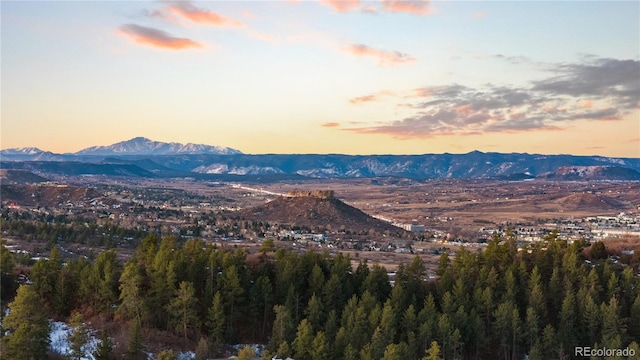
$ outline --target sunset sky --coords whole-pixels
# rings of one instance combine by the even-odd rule
[[[594,155],[640,158],[640,1],[538,1],[346,1],[237,1],[76,1],[1,1],[1,149],[33,146],[58,153],[74,152],[93,145],[106,145],[140,136],[160,141],[228,146],[247,153],[320,153],[379,154],[465,153],[470,151]]]

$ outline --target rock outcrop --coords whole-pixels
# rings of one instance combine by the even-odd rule
[[[332,190],[311,190],[307,191],[289,191],[287,194],[288,197],[309,197],[323,199],[329,199],[334,197],[334,191]]]

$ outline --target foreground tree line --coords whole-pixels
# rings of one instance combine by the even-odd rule
[[[310,252],[300,255],[273,247],[272,242],[266,240],[259,254],[248,254],[246,250],[217,248],[197,239],[179,243],[172,237],[147,236],[123,265],[113,250],[100,253],[93,263],[83,259],[64,263],[55,247],[49,259],[35,261],[28,274],[33,285],[21,285],[9,306],[12,310],[2,321],[2,359],[40,359],[46,357],[48,346],[48,319],[72,319],[74,324],[82,324],[82,317],[121,324],[127,328],[128,341],[111,345],[105,332],[96,359],[144,359],[151,345],[146,335],[160,331],[181,338],[183,346],[197,344],[196,357],[200,360],[219,355],[228,349],[227,344],[252,342],[268,344],[263,359],[277,354],[301,360],[484,359],[522,359],[526,353],[532,359],[572,358],[576,346],[613,349],[631,347],[640,355],[637,342],[640,338],[640,280],[631,267],[613,264],[602,255],[603,243],[588,247],[587,242],[568,243],[553,234],[519,252],[513,237],[495,237],[481,253],[461,248],[452,259],[445,253],[441,256],[437,270],[437,280],[427,280],[427,273],[420,256],[398,268],[393,287],[384,268],[362,262],[354,269],[348,255]],[[2,246],[2,274],[3,298],[16,287],[12,255]],[[175,352],[167,350],[160,355],[163,359],[175,357]],[[79,350],[84,338],[78,335]]]

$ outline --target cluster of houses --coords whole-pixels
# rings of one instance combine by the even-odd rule
[[[519,241],[538,241],[553,230],[557,231],[560,237],[569,240],[585,239],[590,241],[601,240],[607,238],[621,236],[636,236],[640,237],[640,213],[633,214],[621,213],[615,216],[601,216],[581,218],[575,218],[557,219],[541,224],[517,224],[513,229],[514,233]],[[481,238],[488,239],[494,235],[502,232],[500,228],[486,227],[480,228]]]
[[[323,242],[327,240],[326,235],[322,234],[304,233],[300,233],[296,231],[284,230],[277,235],[280,240],[304,240],[318,242]]]

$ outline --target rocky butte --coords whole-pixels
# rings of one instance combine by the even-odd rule
[[[298,190],[294,191],[290,191],[287,193],[287,197],[309,197],[323,199],[329,199],[334,198],[334,191],[332,190],[315,190],[305,191]]]

